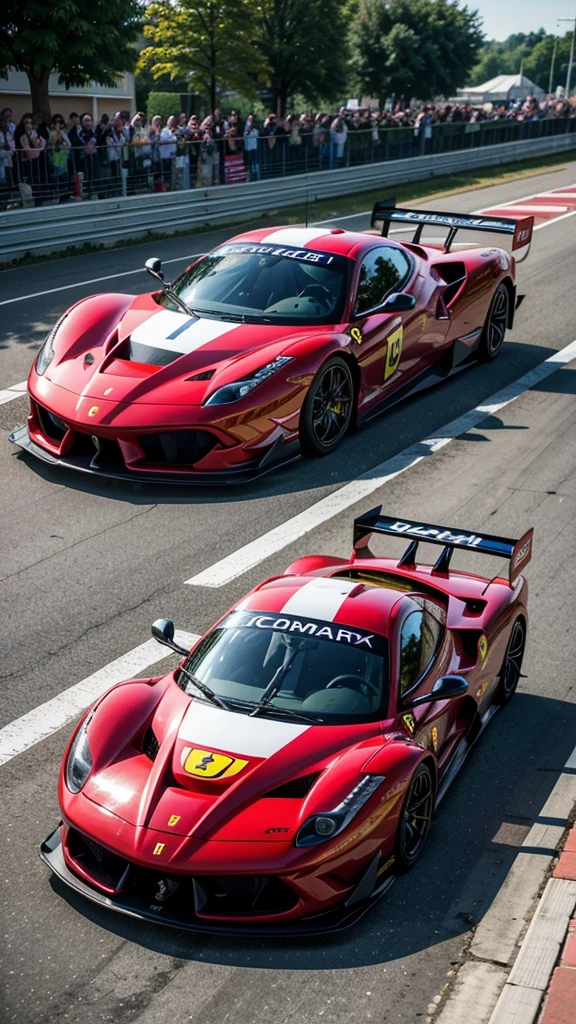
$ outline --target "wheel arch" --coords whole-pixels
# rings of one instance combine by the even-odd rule
[[[513,329],[516,299],[516,288],[510,276],[503,277],[499,283],[503,285],[507,288],[509,296],[509,300],[508,321],[507,325],[509,329]]]

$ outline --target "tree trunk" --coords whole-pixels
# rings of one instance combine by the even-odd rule
[[[49,124],[51,116],[51,110],[49,92],[49,87],[50,69],[43,68],[38,76],[33,75],[31,70],[27,72],[30,88],[32,103],[32,111],[36,125],[42,122]]]

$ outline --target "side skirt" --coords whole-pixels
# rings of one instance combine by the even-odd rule
[[[496,705],[490,705],[479,720],[478,728],[475,728],[474,735],[466,734],[457,744],[453,753],[441,776],[438,788],[435,807],[437,808],[444,797],[449,787],[462,767],[472,749],[482,734],[487,725],[500,708]]]

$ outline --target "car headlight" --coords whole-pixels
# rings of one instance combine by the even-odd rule
[[[362,779],[337,807],[329,811],[318,813],[310,817],[300,828],[295,838],[295,845],[299,847],[308,847],[324,842],[340,833],[351,821],[385,779],[384,775],[365,775]]]
[[[215,391],[204,404],[209,405],[215,405],[228,404],[242,399],[261,383],[273,375],[294,358],[286,356],[279,356],[249,376],[233,383],[225,385]]]
[[[38,375],[43,375],[53,359],[55,354],[54,341],[57,333],[67,314],[64,314],[51,329],[47,337],[38,354],[36,361],[36,371]]]
[[[67,761],[65,776],[67,788],[74,794],[78,794],[86,782],[92,768],[93,762],[87,735],[87,727],[93,715],[89,715],[79,730],[71,746]]]

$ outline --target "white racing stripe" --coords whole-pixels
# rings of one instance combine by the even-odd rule
[[[295,228],[288,228],[276,229],[262,239],[258,244],[269,243],[292,246],[300,248],[312,243],[316,239],[322,237],[328,232],[320,231],[315,227],[305,228],[297,227]]]
[[[185,314],[164,310],[151,316],[131,333],[131,342],[160,350],[188,354],[197,350],[226,334],[243,326],[238,323],[231,323],[203,318],[189,318]]]
[[[145,669],[169,657],[169,653],[152,638],[143,643],[78,683],[60,693],[55,697],[15,720],[0,730],[0,765],[4,764],[69,723],[77,719],[89,705],[114,684],[136,676]],[[175,641],[188,649],[197,641],[199,635],[176,630]]]
[[[247,757],[270,757],[307,730],[309,726],[265,718],[252,717],[231,712],[193,701],[185,715],[179,731],[179,738],[201,748],[210,748]]]
[[[310,581],[297,589],[291,596],[282,608],[280,612],[305,618],[314,618],[332,622],[352,590],[358,586],[358,580],[339,580],[324,578],[318,578]]]
[[[477,425],[486,417],[494,414],[561,367],[576,358],[576,339],[565,348],[555,353],[526,374],[489,398],[473,409],[442,427],[439,432],[416,443],[328,495],[291,519],[210,566],[184,582],[194,586],[220,587],[225,585],[327,521],[371,494],[386,483],[441,449],[451,441]]]

